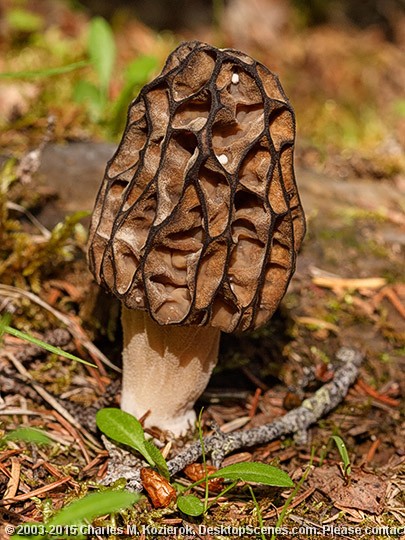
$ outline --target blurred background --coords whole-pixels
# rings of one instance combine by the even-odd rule
[[[360,2],[343,0],[124,0],[0,0],[0,146],[17,152],[32,144],[42,135],[49,114],[55,115],[55,140],[119,140],[129,101],[135,97],[140,87],[159,72],[168,53],[182,40],[199,39],[218,46],[242,49],[265,64],[278,75],[296,111],[298,132],[297,159],[300,164],[344,178],[351,176],[382,178],[395,178],[404,172],[405,122],[405,2],[401,0],[367,0]]]

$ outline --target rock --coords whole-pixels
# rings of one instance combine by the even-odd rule
[[[43,209],[38,217],[45,226],[52,227],[67,214],[82,210],[92,212],[97,192],[104,174],[107,161],[111,158],[115,150],[116,145],[109,143],[79,142],[63,145],[50,145],[46,147],[43,153],[41,165],[38,172],[39,181],[55,190],[58,196],[55,201],[47,204]]]

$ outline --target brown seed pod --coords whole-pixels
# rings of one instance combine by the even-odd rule
[[[186,466],[183,470],[187,477],[194,482],[195,482],[204,478],[206,474],[204,464],[195,463]],[[208,481],[208,486],[210,491],[216,493],[222,492],[224,482],[223,478],[213,478]],[[213,473],[217,471],[216,467],[207,464],[206,468],[208,476]]]
[[[176,500],[177,496],[175,489],[170,484],[167,480],[155,471],[149,468],[142,468],[140,472],[141,480],[144,488],[147,492],[154,508],[165,508],[172,502]]]
[[[91,225],[89,257],[91,269],[97,280],[115,294],[129,309],[145,309],[158,324],[212,325],[226,332],[256,328],[270,318],[282,298],[295,267],[295,259],[305,231],[304,217],[295,183],[293,167],[293,150],[295,131],[294,113],[276,76],[261,64],[244,54],[230,49],[218,49],[200,42],[184,43],[171,54],[160,76],[146,86],[130,107],[126,129],[116,154],[109,163],[98,195]]]

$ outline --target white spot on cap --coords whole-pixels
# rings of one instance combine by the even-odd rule
[[[238,73],[233,73],[232,75],[231,82],[234,84],[238,84],[240,79],[239,80],[239,76]]]
[[[218,158],[219,162],[223,165],[226,165],[228,162],[228,157],[224,154],[222,154],[218,156]]]
[[[139,303],[137,304],[141,303],[142,299],[140,296],[137,296],[135,299],[136,303]]]

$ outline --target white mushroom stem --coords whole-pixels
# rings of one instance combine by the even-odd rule
[[[156,426],[163,430],[168,430],[177,436],[185,433],[195,422],[196,416],[193,406],[206,387],[217,361],[220,335],[220,330],[207,326],[162,326],[153,321],[145,311],[128,309],[123,306],[122,319],[124,338],[123,361],[123,381],[121,403],[121,409],[139,418],[149,411],[145,426]]]

